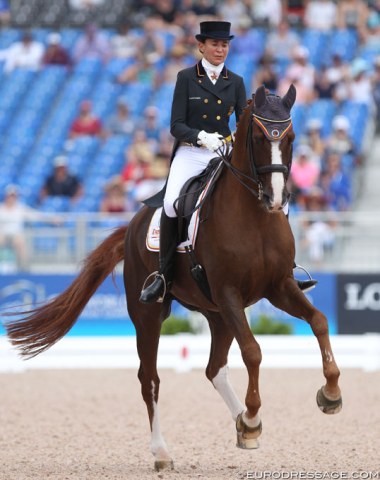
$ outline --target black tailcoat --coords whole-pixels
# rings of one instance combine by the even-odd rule
[[[183,70],[178,73],[173,99],[171,115],[171,133],[176,139],[176,145],[180,140],[196,146],[199,132],[203,130],[209,133],[217,132],[225,137],[230,136],[229,120],[231,115],[235,113],[237,121],[247,103],[246,94],[243,78],[224,67],[215,85],[211,82],[200,60],[195,66]]]

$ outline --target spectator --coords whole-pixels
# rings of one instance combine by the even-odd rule
[[[338,115],[333,118],[332,125],[333,130],[331,134],[327,139],[326,143],[326,147],[327,151],[332,153],[336,153],[340,155],[351,155],[356,156],[357,152],[354,144],[348,133],[349,132],[350,124],[348,118],[342,115]]]
[[[311,118],[307,121],[306,128],[306,141],[308,145],[311,149],[313,154],[318,160],[319,164],[320,164],[325,152],[325,144],[321,135],[322,123],[320,119],[316,118]]]
[[[309,52],[307,48],[299,45],[294,48],[293,52],[292,57],[292,62],[287,68],[285,73],[287,77],[292,79],[296,79],[307,88],[310,92],[314,91],[315,80],[316,72],[315,68],[309,61]]]
[[[113,177],[106,183],[105,188],[105,193],[100,205],[100,212],[107,213],[122,213],[127,211],[127,206],[125,190],[125,185],[120,175],[118,175]]]
[[[270,54],[266,53],[261,57],[258,68],[253,78],[251,91],[255,91],[259,86],[264,84],[267,89],[272,93],[274,93],[277,91],[279,84],[279,78],[275,64],[274,58]]]
[[[83,194],[83,189],[81,183],[76,175],[70,173],[68,170],[66,157],[62,156],[57,156],[54,161],[54,171],[46,180],[40,192],[40,201],[42,201],[48,196],[60,196],[69,197],[73,203],[78,200]]]
[[[337,14],[336,9],[336,4],[331,0],[312,0],[307,3],[305,12],[304,21],[304,25],[308,28],[325,32],[329,32],[335,27]]]
[[[54,32],[48,35],[47,42],[47,47],[43,56],[42,61],[42,65],[54,65],[71,66],[71,60],[69,55],[67,51],[61,44],[61,34]]]
[[[261,43],[258,41],[257,34],[252,28],[252,22],[247,16],[241,19],[237,24],[237,31],[233,44],[231,41],[230,53],[235,54],[243,54],[248,56],[250,61],[255,62],[259,60],[263,53],[263,49]]]
[[[333,99],[335,91],[335,84],[330,81],[328,70],[326,66],[322,66],[319,71],[316,72],[315,83],[315,89],[314,87],[316,97],[320,99]]]
[[[107,133],[113,135],[131,135],[135,127],[135,124],[130,115],[127,101],[121,97],[117,102],[117,108],[115,113],[110,116],[106,123],[106,127],[105,128]]]
[[[340,0],[337,4],[337,22],[336,26],[340,29],[351,29],[356,30],[361,38],[365,38],[366,31],[366,27],[369,13],[367,3],[361,0]]]
[[[38,211],[31,208],[19,200],[19,191],[16,185],[11,184],[6,187],[4,202],[0,204],[0,247],[9,247],[14,250],[19,269],[25,270],[27,263],[27,252],[25,240],[24,229],[26,221],[36,219],[41,216]]]
[[[286,19],[289,23],[291,25],[298,28],[303,26],[304,17],[305,11],[305,6],[307,2],[304,0],[283,0],[283,14]]]
[[[255,26],[262,26],[272,28],[277,28],[282,18],[282,4],[281,0],[245,0],[245,4],[249,14],[252,19]]]
[[[369,72],[369,65],[364,59],[358,58],[352,63],[351,70],[351,77],[348,83],[348,99],[354,102],[366,104],[370,109],[374,106],[373,97],[371,78]]]
[[[74,139],[78,137],[87,135],[92,136],[96,136],[100,137],[103,133],[102,123],[99,117],[92,112],[92,102],[88,100],[83,100],[80,105],[79,115],[75,118],[70,128],[69,134],[69,138]]]
[[[160,81],[160,76],[158,70],[151,59],[152,57],[144,55],[141,51],[137,54],[136,62],[129,66],[120,73],[116,78],[116,83],[124,84],[133,82],[140,83],[148,85],[152,87],[159,85]]]
[[[124,22],[119,26],[116,34],[111,37],[110,42],[111,50],[111,54],[113,58],[126,59],[130,59],[135,57],[138,50],[137,46],[138,42],[138,37],[135,32],[131,31],[130,25],[128,22]]]
[[[108,38],[101,32],[100,32],[95,24],[91,23],[91,24],[86,25],[84,33],[78,39],[74,46],[73,53],[73,58],[75,63],[79,63],[82,59],[87,58],[99,59],[105,63],[109,60],[111,52],[111,47]]]
[[[190,57],[187,47],[184,43],[184,39],[183,38],[177,39],[170,52],[170,55],[168,59],[159,81],[160,85],[165,84],[172,84],[174,89],[175,82],[178,74],[178,69],[183,69],[190,66],[190,62],[194,64],[194,57]]]
[[[0,25],[3,26],[8,26],[10,22],[11,18],[9,3],[9,0],[0,0]]]
[[[173,23],[175,16],[176,7],[173,0],[155,0],[154,5],[154,15],[159,16],[165,23],[169,25]]]
[[[4,51],[2,56],[5,58],[4,72],[9,73],[13,71],[14,69],[19,68],[35,71],[40,68],[42,59],[44,52],[44,47],[42,43],[34,40],[31,32],[26,30],[22,36],[21,41],[16,42],[10,46],[8,50]]]
[[[314,215],[308,220],[302,221],[302,215],[301,218],[302,232],[303,236],[300,243],[302,249],[307,251],[308,259],[316,266],[320,266],[327,252],[333,249],[335,238],[334,231],[335,223],[330,221],[326,221],[322,214],[319,219],[318,213],[327,211],[327,203],[322,189],[315,187],[302,197],[303,206],[305,212],[310,212]]]
[[[295,157],[292,166],[290,175],[292,183],[299,192],[306,193],[318,184],[320,169],[317,158],[313,154],[311,148],[307,145],[300,145],[295,152]]]
[[[352,196],[351,181],[349,176],[343,172],[341,161],[341,156],[337,153],[329,153],[326,159],[326,167],[321,176],[321,185],[325,193],[328,202],[328,206],[331,210],[340,211],[345,211],[350,207],[352,200]]]
[[[159,144],[161,131],[161,126],[159,120],[159,111],[156,106],[150,105],[144,111],[144,117],[140,125],[140,129],[145,131],[146,139],[151,144],[152,151],[156,152]]]
[[[153,16],[145,19],[143,26],[143,34],[140,39],[138,43],[138,50],[140,55],[147,60],[147,63],[151,65],[155,65],[164,58],[165,54],[165,44],[162,36],[160,32],[161,22],[159,18]]]
[[[270,33],[268,36],[266,47],[266,52],[272,55],[275,59],[277,61],[283,62],[290,61],[294,50],[300,43],[299,36],[293,31],[289,27],[289,23],[283,19],[279,24],[277,29]]]
[[[246,18],[246,8],[241,0],[226,0],[220,3],[217,7],[217,14],[222,20],[231,22],[232,25],[239,25],[241,19]]]

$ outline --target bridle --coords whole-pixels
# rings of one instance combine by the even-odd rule
[[[261,166],[257,166],[254,158],[253,149],[253,123],[256,123],[261,129],[266,137],[270,142],[279,141],[286,136],[292,125],[291,117],[281,120],[267,118],[259,115],[253,112],[253,105],[250,114],[252,119],[249,123],[246,140],[246,145],[248,153],[251,175],[247,175],[231,163],[232,155],[232,149],[219,150],[218,152],[224,164],[242,185],[260,200],[263,198],[264,190],[260,175],[271,173],[282,173],[285,177],[285,181],[288,178],[291,165],[291,161],[288,167],[282,164],[278,164]],[[281,125],[282,128],[274,128],[270,131],[270,126],[277,125]],[[254,187],[250,186],[253,182]]]

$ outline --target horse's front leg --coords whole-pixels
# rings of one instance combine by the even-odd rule
[[[232,417],[235,423],[240,413],[244,411],[245,407],[238,398],[228,379],[228,353],[234,337],[231,331],[217,312],[204,312],[209,324],[211,335],[211,344],[209,361],[206,370],[206,375],[220,395],[229,409]]]
[[[259,369],[261,361],[261,352],[260,347],[253,336],[243,309],[232,305],[224,305],[220,309],[220,314],[225,322],[229,327],[237,341],[240,348],[243,360],[247,368],[249,378],[247,391],[245,400],[246,410],[239,413],[236,419],[237,439],[237,446],[241,448],[248,449],[258,448],[257,438],[260,436],[262,428],[258,411],[261,405],[261,401],[259,393]]]
[[[325,315],[314,307],[298,287],[293,279],[289,277],[273,294],[269,299],[273,305],[283,310],[291,315],[307,321],[310,325],[312,330],[318,341],[322,357],[323,373],[327,383],[317,392],[317,403],[322,412],[328,414],[338,413],[342,407],[342,401],[341,392],[338,383],[340,372],[335,360],[331,347],[328,328],[328,323]]]

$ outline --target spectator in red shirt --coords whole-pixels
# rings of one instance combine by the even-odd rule
[[[83,100],[80,105],[80,109],[79,114],[75,119],[70,127],[69,138],[74,139],[80,136],[101,136],[103,132],[102,124],[100,118],[92,112],[92,102],[88,100]]]
[[[48,44],[43,57],[42,62],[43,65],[54,65],[71,66],[71,60],[69,55],[65,48],[61,44],[61,36],[58,32],[53,32],[49,34],[47,41]]]

